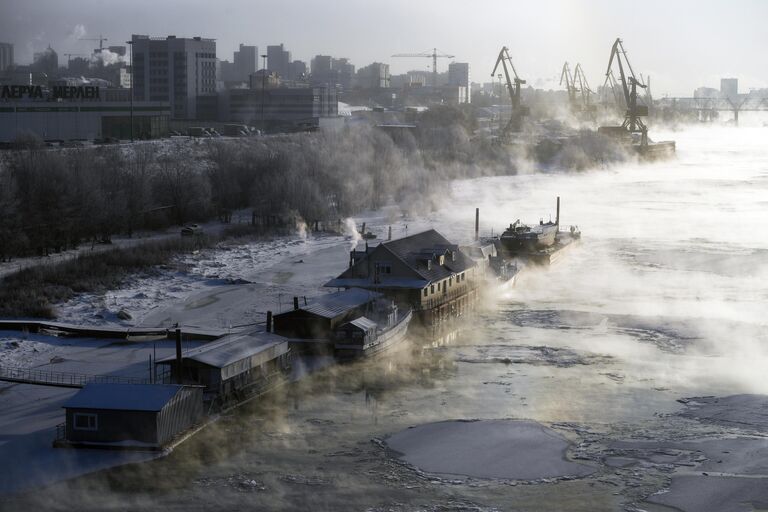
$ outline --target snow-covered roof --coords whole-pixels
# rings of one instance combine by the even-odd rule
[[[416,288],[420,289],[426,287],[430,282],[424,279],[406,278],[396,278],[384,277],[378,285],[382,288],[402,288],[407,289]],[[338,287],[336,288],[374,286],[369,278],[344,278],[340,277],[331,280],[324,285],[326,287]]]
[[[223,368],[237,362],[254,356],[273,348],[277,348],[275,356],[283,355],[288,349],[288,338],[265,332],[253,332],[245,334],[231,335],[205,345],[188,350],[182,354],[182,358],[196,361],[217,368]],[[170,356],[156,361],[160,363],[169,363],[175,361],[175,356]]]
[[[368,331],[377,327],[377,323],[372,320],[368,318],[363,316],[349,322],[351,324],[356,326],[365,331]]]
[[[323,295],[313,299],[308,305],[299,309],[312,313],[325,318],[331,319],[344,314],[351,309],[357,308],[382,296],[381,294],[371,291],[358,288],[351,288],[351,289]]]
[[[91,383],[84,387],[64,404],[63,408],[122,410],[158,412],[184,387],[179,385],[153,384],[128,384],[106,383]]]

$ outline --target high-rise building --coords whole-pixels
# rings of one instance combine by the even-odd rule
[[[170,103],[173,119],[210,119],[216,117],[217,70],[216,47],[215,40],[198,37],[190,38],[178,38],[174,35],[163,38],[151,38],[145,35],[133,35],[133,87],[135,101],[166,101]]]
[[[470,103],[471,99],[471,93],[470,68],[469,63],[462,63],[454,62],[449,64],[448,71],[448,86],[454,86],[463,87],[463,94],[459,103]]]
[[[34,61],[31,67],[33,71],[47,74],[49,77],[53,77],[58,74],[58,54],[49,45],[43,52],[34,52]]]
[[[355,73],[355,66],[351,64],[348,58],[342,58],[338,59],[332,59],[332,68],[337,72],[337,82],[343,90],[347,90],[351,89],[353,80]]]
[[[5,71],[14,65],[14,48],[13,44],[9,43],[0,43],[0,72]]]
[[[738,96],[738,78],[722,78],[721,81],[720,93],[723,98],[733,99]]]
[[[390,79],[389,64],[375,62],[358,70],[356,74],[357,84],[362,88],[367,89],[390,88]]]
[[[300,60],[294,60],[290,65],[290,75],[293,80],[304,80],[306,77],[308,71],[306,63]]]
[[[267,46],[267,60],[268,70],[278,74],[281,78],[288,79],[292,79],[290,73],[291,53],[285,50],[282,43],[279,45],[273,45]]]
[[[314,84],[335,86],[338,82],[338,73],[333,68],[333,63],[334,59],[330,56],[324,55],[316,55],[311,62],[311,83]]]
[[[259,55],[257,46],[247,46],[240,43],[238,50],[234,52],[234,75],[237,81],[247,81],[249,76],[254,73],[255,73],[258,68],[258,59]]]

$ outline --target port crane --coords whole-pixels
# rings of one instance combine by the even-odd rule
[[[638,80],[628,59],[621,39],[617,38],[613,44],[606,73],[606,79],[610,75],[615,62],[619,73],[618,83],[620,83],[626,109],[621,127],[603,127],[608,129],[603,132],[621,129],[632,134],[639,134],[641,138],[641,145],[648,146],[647,129],[641,118],[648,115],[648,105],[638,104],[638,88],[644,89],[648,86],[643,83],[642,79]]]
[[[508,49],[505,45],[499,53],[496,63],[491,74],[492,78],[501,63],[503,69],[511,102],[511,114],[510,119],[503,131],[503,135],[513,132],[518,132],[521,128],[522,117],[529,114],[529,109],[525,106],[521,106],[521,85],[526,84],[525,80],[519,78],[509,53]],[[510,76],[510,68],[512,72]]]
[[[437,58],[454,58],[455,56],[440,51],[436,48],[431,49],[433,50],[419,53],[404,53],[391,55],[392,57],[401,58],[421,57],[432,58],[432,83],[433,87],[437,87]]]
[[[581,94],[582,104],[584,111],[595,111],[595,106],[591,104],[591,95],[596,93],[590,89],[590,87],[583,69],[579,63],[577,63],[574,73],[574,82],[578,84],[578,88]]]
[[[577,104],[577,95],[579,91],[576,86],[574,75],[571,72],[568,62],[566,61],[563,66],[560,79],[560,83],[561,87],[565,83],[566,88],[568,95],[569,104],[572,111],[576,112],[579,108]]]

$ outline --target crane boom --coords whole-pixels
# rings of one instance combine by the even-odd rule
[[[574,111],[578,109],[576,96],[578,91],[576,84],[574,75],[572,75],[568,62],[566,61],[563,66],[560,79],[560,85],[565,84],[571,108]],[[576,69],[578,70],[578,64]]]
[[[621,39],[617,38],[613,44],[606,73],[607,80],[612,74],[612,69],[615,61],[619,72],[619,77],[626,106],[625,118],[622,127],[631,133],[637,133],[641,134],[641,145],[647,145],[647,128],[640,117],[648,115],[648,107],[637,103],[638,96],[637,91],[638,87],[645,89],[647,87],[642,80],[638,80],[629,61]]]
[[[499,53],[496,63],[491,74],[493,78],[500,64],[504,72],[508,91],[510,96],[512,111],[510,119],[504,130],[505,135],[513,131],[520,131],[521,125],[522,117],[528,114],[528,109],[522,106],[520,101],[521,85],[527,82],[519,77],[509,54],[508,48],[504,46]],[[510,75],[510,68],[513,73]]]

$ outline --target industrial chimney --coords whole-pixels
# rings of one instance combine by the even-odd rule
[[[475,241],[479,240],[479,208],[476,208],[475,223]]]

